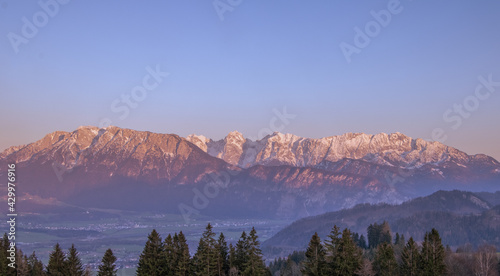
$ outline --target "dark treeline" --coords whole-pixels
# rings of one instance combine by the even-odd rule
[[[424,234],[423,241],[419,244],[411,237],[406,241],[405,237],[396,233],[393,237],[388,222],[371,224],[367,229],[367,239],[362,235],[334,226],[324,242],[317,233],[312,236],[306,251],[294,252],[287,257],[274,260],[266,267],[263,258],[257,233],[253,227],[249,233],[243,232],[235,245],[227,243],[223,233],[216,235],[213,231],[212,225],[208,224],[200,240],[195,254],[191,257],[186,238],[182,232],[169,234],[164,240],[155,229],[149,235],[144,248],[139,258],[136,275],[141,276],[171,276],[186,275],[243,276],[346,275],[411,275],[483,275],[496,276],[500,275],[500,267],[495,246],[484,244],[474,251],[470,244],[460,247],[453,253],[449,247],[444,248],[439,232],[434,229]],[[16,259],[17,270],[8,266],[9,246],[6,234],[0,241],[0,275],[39,276],[37,275],[84,276],[94,275],[89,266],[84,267],[73,244],[66,253],[56,243],[46,266],[39,260],[34,251],[30,256],[24,255],[21,250],[17,250]],[[107,249],[96,272],[98,276],[117,276],[116,258],[111,249]]]
[[[391,223],[392,229],[400,233],[408,233],[415,237],[420,237],[425,234],[425,230],[422,230],[422,225],[431,225],[440,231],[443,243],[457,246],[467,242],[475,244],[489,243],[493,245],[500,246],[499,231],[499,224],[496,218],[500,212],[500,205],[485,211],[480,214],[470,215],[460,215],[449,212],[443,212],[433,211],[421,212],[408,217],[399,219]]]
[[[208,224],[205,231],[200,239],[196,253],[191,257],[186,239],[182,231],[173,235],[169,235],[163,240],[157,231],[153,230],[149,235],[142,253],[139,258],[136,274],[140,276],[158,276],[163,275],[167,276],[192,275],[228,275],[266,276],[271,275],[264,262],[256,230],[253,228],[249,233],[243,232],[235,245],[227,244],[224,234],[220,233],[218,238],[213,231],[212,226]],[[8,266],[8,240],[6,234],[0,241],[2,248],[0,255],[1,259],[0,266],[0,276],[18,275],[22,276],[27,275],[32,276],[45,275],[50,276],[54,275],[61,276],[82,276],[93,275],[89,267],[83,265],[74,246],[72,246],[66,254],[61,248],[59,244],[55,245],[46,267],[36,256],[34,251],[28,258],[21,250],[17,250],[16,259],[17,275],[16,270]],[[98,276],[112,276],[117,275],[117,269],[115,263],[116,259],[111,249],[108,249],[103,257],[97,273]]]
[[[257,234],[254,228],[248,234],[244,231],[235,246],[226,242],[223,232],[217,237],[213,231],[212,227],[209,223],[205,231],[200,239],[197,250],[193,257],[190,256],[188,246],[185,238],[182,232],[175,233],[173,237],[169,234],[163,242],[159,234],[154,229],[150,234],[139,260],[137,271],[138,276],[202,275],[206,276],[217,275],[253,275],[257,276],[270,274],[264,263]]]
[[[352,232],[347,228],[342,231],[335,225],[326,239],[323,243],[317,233],[312,236],[306,251],[294,252],[286,258],[278,258],[268,266],[273,276],[290,275],[312,275],[316,276],[327,275],[365,275],[369,276],[382,275],[394,276],[399,275],[451,275],[455,276],[466,275],[485,275],[496,276],[500,275],[500,266],[495,247],[491,245],[482,245],[475,252],[470,245],[460,247],[453,253],[449,247],[443,246],[439,232],[434,229],[424,234],[423,242],[419,244],[411,237],[406,241],[404,235],[392,234],[388,223],[372,224],[367,228],[368,245],[363,236]]]
[[[16,269],[9,266],[10,261],[7,257],[11,255],[9,251],[9,243],[6,233],[0,240],[1,249],[0,252],[0,275],[3,276],[60,276],[89,276],[93,275],[89,266],[83,266],[77,250],[73,244],[66,254],[58,244],[55,245],[53,251],[51,252],[47,266],[46,266],[39,260],[34,252],[29,256],[25,255],[20,249],[16,249],[15,263]],[[117,271],[115,264],[116,258],[113,254],[112,250],[108,248],[103,257],[97,273],[98,276],[115,276]]]

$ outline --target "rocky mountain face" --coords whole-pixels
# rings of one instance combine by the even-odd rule
[[[304,138],[289,134],[275,133],[257,141],[246,139],[238,132],[230,132],[224,140],[214,141],[203,136],[190,135],[186,139],[195,144],[210,155],[224,160],[241,168],[251,167],[256,165],[271,166],[286,165],[296,167],[312,167],[327,171],[375,178],[381,182],[392,186],[401,183],[409,183],[426,178],[426,183],[445,181],[452,181],[460,183],[469,183],[491,177],[495,178],[500,175],[500,163],[493,158],[483,154],[469,155],[461,151],[438,142],[431,142],[420,139],[414,139],[401,133],[368,135],[363,133],[348,133],[343,135],[327,137],[318,139]]]
[[[16,163],[19,171],[19,178],[28,192],[48,196],[69,193],[94,186],[104,185],[114,178],[121,178],[154,184],[160,182],[174,182],[179,185],[196,182],[205,175],[212,172],[223,170],[231,166],[223,161],[208,155],[194,145],[176,135],[151,133],[111,127],[104,129],[99,129],[95,127],[82,127],[72,132],[57,131],[47,135],[40,140],[25,146],[9,148],[0,155],[0,161],[3,165],[8,162]]]
[[[81,127],[72,132],[54,132],[29,145],[12,147],[0,154],[0,166],[6,169],[6,163],[15,162],[18,168],[20,193],[82,205],[110,208],[157,210],[177,212],[182,204],[192,207],[196,214],[253,215],[300,217],[353,206],[358,203],[375,203],[380,202],[399,203],[407,199],[442,189],[461,188],[479,190],[498,190],[500,177],[500,163],[485,155],[469,155],[440,143],[414,139],[399,133],[370,135],[352,133],[318,139],[303,138],[289,134],[275,133],[257,141],[251,141],[238,132],[232,132],[222,140],[214,141],[203,136],[191,135],[185,138],[172,134],[162,134],[111,127],[105,128]]]
[[[327,163],[334,163],[347,159],[365,161],[372,164],[410,169],[419,168],[426,165],[443,165],[448,162],[464,167],[478,163],[485,165],[492,164],[488,167],[499,166],[498,162],[492,158],[482,154],[470,156],[456,149],[437,142],[429,142],[422,139],[414,139],[401,133],[368,135],[363,133],[348,133],[343,135],[327,137],[318,139],[304,138],[289,134],[275,133],[257,141],[246,140],[241,133],[235,131],[228,134],[223,140],[215,141],[202,136],[191,135],[185,138],[212,156],[220,158],[231,164],[244,168],[256,165],[287,165],[299,167],[306,167],[323,166]]]

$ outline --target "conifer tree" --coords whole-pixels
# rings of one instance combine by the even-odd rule
[[[390,227],[388,222],[386,221],[384,221],[380,227],[381,227],[380,234],[380,238],[379,242],[382,243],[388,243],[389,245],[392,244],[392,236]]]
[[[248,254],[249,244],[247,235],[245,231],[243,231],[241,236],[236,245],[235,251],[234,266],[240,272],[245,270],[247,266],[248,262]]]
[[[278,259],[274,259],[274,261],[271,261],[268,267],[269,270],[272,275],[276,275],[280,273],[280,271],[283,271],[283,269],[285,266],[285,264],[286,260],[279,257]]]
[[[70,249],[69,248],[69,253],[66,262],[66,267],[68,275],[69,276],[82,276],[84,271],[81,260],[80,259],[78,255],[78,253],[73,243]]]
[[[29,269],[27,256],[23,254],[22,250],[18,249],[16,255],[16,271],[18,276],[29,275]]]
[[[28,258],[28,262],[29,274],[30,276],[41,275],[45,275],[44,267],[43,263],[39,260],[38,259],[34,251],[33,252]]]
[[[360,238],[360,237],[358,233],[354,232],[353,231],[352,236],[354,241],[358,246]]]
[[[107,249],[101,261],[97,275],[98,276],[115,276],[117,275],[117,271],[115,263],[117,259],[114,255],[111,249]]]
[[[380,233],[380,229],[377,223],[373,223],[375,224],[370,224],[367,229],[367,233],[369,246],[371,248],[375,248],[377,247],[379,243]]]
[[[396,262],[397,260],[398,264],[401,264],[401,258],[402,252],[405,246],[405,242],[404,235],[400,235],[399,233],[396,233],[396,236],[394,242],[393,248],[395,257],[396,257]]]
[[[418,275],[418,262],[420,258],[419,254],[419,250],[417,245],[413,239],[411,236],[403,250],[401,255],[401,259],[400,274],[403,275],[414,276]]]
[[[172,236],[169,233],[163,244],[164,246],[164,252],[166,260],[165,261],[165,275],[168,276],[173,276],[175,271],[175,257],[174,244]],[[175,234],[177,240],[177,235],[175,232]]]
[[[229,246],[229,256],[228,260],[229,264],[229,268],[235,268],[236,264],[236,250],[232,243]]]
[[[217,243],[217,246],[216,246],[218,254],[217,255],[217,271],[219,276],[226,275],[229,273],[228,248],[226,240],[225,242],[225,237],[223,233],[220,233]]]
[[[376,223],[372,224],[367,228],[368,238],[369,247],[371,248],[375,248],[380,244],[385,242],[389,244],[392,244],[392,236],[390,227],[387,221],[385,221],[380,225]]]
[[[309,245],[307,249],[305,254],[306,258],[302,272],[304,275],[315,276],[319,276],[326,275],[326,266],[325,257],[326,255],[325,250],[317,233],[315,233],[310,240]]]
[[[137,276],[156,276],[163,275],[165,268],[165,257],[163,244],[160,236],[154,228],[148,237],[148,241],[146,242],[144,250],[140,256],[137,271]]]
[[[362,260],[362,250],[358,247],[356,245],[353,239],[352,233],[346,228],[342,233],[342,237],[340,235],[339,227],[335,226],[329,236],[330,240],[326,243],[327,251],[327,261],[328,273],[334,275],[353,275],[357,270],[361,268]]]
[[[337,267],[340,275],[353,275],[357,270],[361,268],[362,260],[362,251],[354,242],[350,230],[346,228],[343,232],[341,241],[337,253],[338,253],[336,258],[334,258],[334,262],[337,263]]]
[[[266,268],[263,261],[262,254],[260,247],[260,243],[258,239],[257,233],[254,227],[253,227],[247,239],[248,251],[247,249],[248,255],[248,259],[246,267],[243,271],[242,275],[255,276],[260,276],[266,274]]]
[[[196,273],[198,275],[202,275],[206,276],[217,275],[217,257],[218,253],[216,247],[215,233],[213,233],[211,224],[209,223],[207,226],[205,231],[200,239],[197,251],[195,255]]]
[[[385,242],[378,246],[376,252],[373,264],[374,271],[375,271],[377,276],[394,276],[398,275],[398,265],[394,253],[393,246]]]
[[[59,244],[60,243],[56,243],[54,249],[50,254],[46,272],[48,276],[66,276],[67,274],[65,258],[65,255],[62,250]]]
[[[10,256],[10,254],[8,251],[10,246],[10,242],[6,233],[4,233],[3,238],[0,239],[1,250],[0,251],[0,275],[13,276],[17,275],[16,274],[16,268],[13,268],[9,266],[10,260],[6,258]]]
[[[341,236],[340,228],[335,225],[334,226],[328,237],[327,235],[328,240],[325,241],[325,245],[327,256],[327,262],[332,264],[333,260],[333,259],[337,252],[339,244],[340,244]]]
[[[299,266],[290,258],[289,257],[285,263],[280,275],[287,276],[297,276],[302,275]]]
[[[394,244],[399,244],[400,242],[400,237],[399,233],[396,233],[396,235],[395,239]]]
[[[174,263],[173,268],[174,266],[174,275],[179,276],[185,276],[190,275],[191,269],[191,259],[187,242],[185,236],[181,230],[179,233],[174,235],[173,244],[174,249],[173,250],[175,254]]]
[[[367,249],[368,247],[366,240],[367,239],[363,236],[365,235],[361,235],[359,241],[358,246],[363,249]]]
[[[420,256],[420,260],[419,264],[420,268],[420,272],[426,275],[444,275],[446,268],[444,260],[445,260],[445,254],[444,247],[442,244],[441,239],[437,230],[433,228],[430,232],[426,233],[424,237],[424,241],[422,244],[422,250]]]

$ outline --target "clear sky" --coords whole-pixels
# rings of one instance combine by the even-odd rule
[[[238,130],[248,137],[258,137],[276,116],[273,109],[297,115],[280,132],[315,138],[352,132],[379,133],[401,132],[416,138],[431,139],[433,130],[439,127],[446,137],[444,143],[462,150],[469,154],[484,153],[500,159],[499,135],[500,129],[500,1],[359,1],[237,0],[197,1],[193,0],[147,1],[58,1],[52,0],[30,1],[0,0],[0,127],[1,131],[0,148],[33,142],[56,130],[71,131],[82,125],[99,125],[104,122],[121,127],[185,136],[194,133],[221,140],[229,131]],[[481,75],[490,85],[485,85],[478,79]]]

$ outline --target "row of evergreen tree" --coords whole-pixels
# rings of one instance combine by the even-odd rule
[[[279,258],[270,264],[269,268],[273,276],[279,276],[312,275],[316,276],[327,275],[395,275],[454,275],[500,275],[500,264],[496,255],[496,247],[489,245],[483,245],[474,253],[469,248],[465,254],[462,248],[457,249],[457,253],[452,253],[450,247],[444,248],[439,233],[435,228],[425,233],[423,241],[419,246],[412,237],[406,242],[404,235],[396,234],[394,240],[388,223],[379,224],[373,224],[368,227],[368,245],[363,241],[364,237],[352,232],[347,228],[342,231],[335,225],[325,241],[323,243],[316,232],[312,237],[306,251],[295,252],[284,259]]]
[[[421,249],[411,237],[402,250],[400,263],[396,259],[395,248],[404,244],[404,238],[397,237],[395,244],[392,244],[392,238],[389,232],[383,232],[382,237],[390,238],[386,241],[381,241],[376,245],[370,244],[371,249],[364,252],[360,247],[356,245],[353,233],[347,228],[342,231],[335,225],[323,244],[316,232],[312,237],[305,253],[305,259],[301,270],[304,275],[369,275],[373,273],[377,275],[445,275],[445,252],[438,231],[434,229],[425,234]]]
[[[0,275],[3,276],[75,276],[89,276],[93,275],[89,266],[84,266],[74,245],[70,246],[67,255],[62,249],[58,243],[54,246],[54,250],[50,254],[48,263],[46,267],[38,258],[34,252],[29,256],[25,255],[20,249],[17,249],[15,259],[16,268],[13,268],[8,265],[11,261],[6,258],[11,254],[7,251],[9,248],[9,241],[5,233],[2,239],[0,237]],[[115,276],[117,271],[115,263],[116,259],[111,249],[107,249],[98,268],[97,276]]]
[[[140,256],[136,274],[140,276],[179,275],[246,275],[251,276],[270,275],[264,263],[256,230],[252,228],[248,235],[244,230],[235,246],[226,242],[224,234],[220,233],[217,239],[211,224],[208,224],[199,242],[196,253],[191,257],[186,238],[182,231],[173,235],[169,235],[163,240],[157,231],[153,230],[149,235],[143,251]],[[0,253],[1,260],[0,265],[0,275],[8,276],[12,275],[49,276],[55,275],[60,276],[88,276],[92,275],[89,267],[84,267],[73,244],[66,255],[58,244],[55,245],[54,249],[51,253],[46,268],[34,253],[28,258],[21,250],[17,250],[16,259],[17,270],[9,267],[7,258],[8,242],[7,236],[5,234],[0,242],[2,249]],[[102,259],[97,276],[115,276],[117,271],[115,263],[116,259],[111,249],[108,249]]]
[[[251,276],[269,275],[268,271],[263,260],[256,230],[253,227],[248,235],[244,231],[235,246],[226,242],[224,234],[220,233],[217,239],[211,224],[208,224],[199,242],[197,250],[193,257],[190,256],[187,242],[183,233],[175,233],[173,237],[169,234],[163,242],[159,234],[154,229],[150,234],[139,260],[137,271],[137,276],[182,275],[201,275],[205,276],[232,275],[246,275]]]
[[[139,258],[136,274],[140,276],[180,275],[233,276],[241,275],[250,276],[339,275],[435,275],[456,274],[456,270],[450,269],[450,265],[465,260],[465,255],[445,260],[445,250],[438,231],[433,229],[425,234],[423,242],[419,246],[411,236],[407,243],[404,236],[397,233],[393,242],[390,228],[387,222],[370,225],[367,230],[368,244],[362,235],[334,226],[323,243],[317,233],[312,236],[306,251],[295,252],[285,259],[278,259],[265,266],[256,230],[253,227],[249,234],[243,232],[235,245],[227,243],[223,232],[217,238],[210,223],[208,224],[198,243],[197,251],[191,256],[185,235],[181,232],[169,235],[163,240],[157,231],[153,230],[149,235],[144,248]],[[24,255],[21,250],[17,250],[16,259],[17,270],[8,267],[8,241],[5,234],[0,240],[0,275],[29,275],[88,276],[93,274],[88,266],[84,267],[73,244],[66,254],[57,243],[51,253],[46,268],[33,252],[30,256]],[[105,252],[97,272],[97,276],[112,276],[117,275],[116,258],[110,248]],[[487,255],[497,265],[496,249],[490,248],[479,255],[484,260]],[[493,275],[497,275],[496,269],[481,267],[482,271],[493,271]]]

